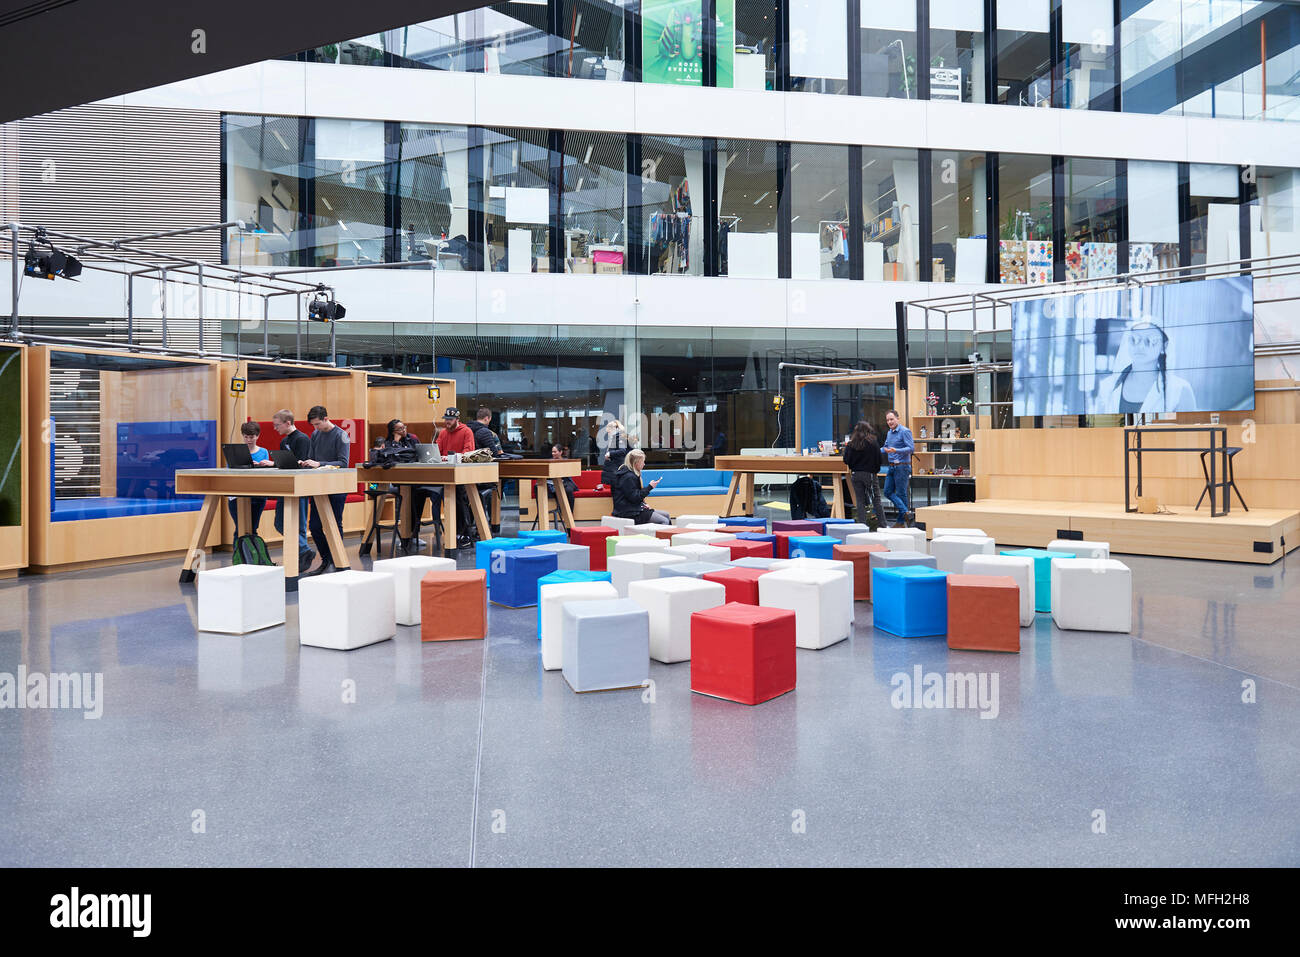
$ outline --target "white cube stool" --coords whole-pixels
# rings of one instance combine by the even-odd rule
[[[582,692],[641,687],[649,677],[649,615],[639,604],[628,599],[574,601],[564,604],[562,620],[563,676],[575,692]]]
[[[711,532],[726,534],[735,534],[727,531],[728,526],[717,524],[691,523],[693,524],[682,525],[677,527],[694,531]]]
[[[615,516],[606,515],[601,517],[599,524],[601,526],[618,529],[635,525],[635,519],[613,517]]]
[[[1052,616],[1058,628],[1069,630],[1130,633],[1132,626],[1132,578],[1130,569],[1120,561],[1109,559],[1074,559],[1052,559],[1051,578]]]
[[[629,554],[620,553],[607,558],[607,569],[610,573],[612,582],[620,598],[628,598],[628,587],[631,582],[646,579],[658,579],[660,566],[671,563],[687,561],[687,557],[679,554],[673,548]]]
[[[620,536],[631,536],[636,535],[652,537],[657,537],[655,534],[656,529],[663,527],[652,523],[647,523],[643,524],[634,524],[629,526],[625,526],[619,529]]]
[[[299,631],[301,644],[338,650],[350,650],[392,638],[396,634],[395,587],[390,574],[346,570],[302,579],[299,583]]]
[[[978,553],[969,555],[963,561],[960,573],[965,575],[1008,576],[1015,579],[1019,589],[1019,622],[1022,627],[1033,625],[1035,618],[1035,577],[1034,560],[1028,557]]]
[[[590,560],[591,548],[586,545],[578,545],[565,542],[551,542],[538,545],[528,546],[536,549],[555,553],[557,557],[557,570],[590,570]]]
[[[846,606],[840,593],[843,576],[837,573],[814,568],[797,568],[791,567],[763,574],[758,580],[759,605],[793,610],[796,617],[796,647],[811,649],[825,648],[849,637],[851,628]]]
[[[929,530],[931,539],[943,536],[950,537],[987,537],[987,533],[984,530],[976,528],[959,528],[937,527]]]
[[[1047,551],[1054,551],[1071,553],[1077,558],[1110,559],[1110,547],[1108,542],[1080,540],[1071,540],[1057,539],[1051,541],[1047,547]]]
[[[615,538],[614,555],[629,555],[639,553],[665,551],[669,549],[670,545],[668,539],[660,539],[648,536],[633,535],[621,536]]]
[[[200,573],[197,581],[198,631],[243,634],[286,623],[284,567],[241,564],[207,570]]]
[[[922,529],[911,527],[890,529],[888,534],[905,536],[911,538],[911,544],[910,549],[927,554],[926,532]]]
[[[734,559],[727,564],[736,567],[742,567],[772,570],[790,566],[795,560],[787,559],[756,557],[746,557],[738,559]],[[816,559],[803,559],[807,561],[819,561]]]
[[[628,597],[646,609],[649,614],[649,656],[657,661],[671,663],[689,660],[691,656],[691,613],[726,604],[725,586],[693,577],[669,577],[650,580],[633,581],[628,588]]]
[[[700,562],[720,562],[719,549],[713,546],[704,544],[683,544],[671,548],[671,553],[675,555],[679,554],[691,561]],[[675,539],[682,538],[681,534],[671,537]]]
[[[682,515],[674,519],[674,524],[678,526],[686,526],[696,524],[700,525],[715,526],[719,524],[719,516],[715,515]]]
[[[673,535],[670,540],[674,548],[689,545],[708,545],[713,542],[727,540],[734,540],[734,534],[705,531],[694,531]]]
[[[979,554],[990,555],[995,552],[995,541],[989,536],[939,536],[930,541],[929,554],[935,557],[938,569],[949,574],[961,574],[964,560],[969,555]]]
[[[539,591],[539,634],[543,670],[561,670],[563,645],[562,638],[563,608],[569,601],[616,600],[618,595],[612,584],[604,581],[557,583],[542,585]]]
[[[887,550],[906,551],[916,550],[912,546],[913,540],[911,536],[895,533],[903,530],[892,530],[851,534],[845,539],[845,544],[854,545],[876,544],[885,546]]]
[[[789,567],[811,568],[830,572],[844,576],[844,581],[842,585],[843,597],[848,610],[850,623],[855,621],[855,606],[854,602],[855,584],[855,571],[853,562],[830,559],[811,558],[807,556],[789,560]]]
[[[372,572],[391,575],[394,587],[396,622],[402,625],[419,625],[421,621],[421,580],[430,571],[454,571],[457,566],[455,559],[418,555],[413,555],[373,561]]]
[[[825,525],[825,536],[833,537],[844,543],[849,534],[863,534],[870,533],[870,529],[867,525],[859,523],[834,523]]]

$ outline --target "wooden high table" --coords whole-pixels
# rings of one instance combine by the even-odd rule
[[[567,495],[563,493],[562,482],[565,477],[576,478],[582,472],[582,461],[577,459],[516,459],[497,461],[501,480],[537,481],[536,506],[538,510],[538,528],[542,530],[549,529],[550,504],[546,480],[553,480],[557,490],[556,498],[562,525],[567,529],[574,528],[575,521]],[[500,523],[500,489],[499,484],[493,504],[494,525]]]
[[[755,505],[754,487],[756,474],[833,475],[832,517],[845,518],[845,503],[841,480],[849,476],[849,469],[842,459],[826,456],[718,455],[715,459],[714,469],[733,472],[722,517],[731,517],[736,498],[739,493],[742,515],[752,515]],[[856,511],[858,504],[850,482],[849,495]]]
[[[204,498],[196,529],[182,566],[180,582],[193,581],[211,526],[227,496],[237,496],[237,535],[252,529],[250,498],[285,498],[282,562],[287,585],[294,586],[298,576],[299,498],[309,498],[315,501],[336,568],[345,569],[350,567],[340,528],[334,519],[328,495],[355,493],[358,480],[355,469],[280,469],[269,467],[255,467],[250,469],[232,469],[224,468],[179,470],[175,472],[176,493],[181,494],[202,494]]]
[[[444,553],[455,551],[458,536],[456,516],[456,486],[471,486],[466,498],[483,538],[491,537],[490,525],[477,490],[478,484],[498,484],[498,464],[494,462],[461,464],[446,463],[434,464],[420,463],[398,464],[388,468],[358,468],[356,472],[359,481],[383,486],[389,484],[408,487],[419,486],[440,486],[443,491],[443,543]],[[416,537],[416,517],[411,514],[412,495],[407,491],[401,497],[401,511],[398,517],[400,536],[405,539]],[[499,486],[494,496],[494,513],[498,511]]]

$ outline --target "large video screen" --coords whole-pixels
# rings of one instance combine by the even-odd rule
[[[1254,408],[1253,293],[1250,277],[1232,277],[1127,289],[1102,289],[1012,303],[1013,369],[1013,411],[1016,416],[1184,412],[1250,410]]]

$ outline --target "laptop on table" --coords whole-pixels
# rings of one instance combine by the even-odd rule
[[[250,451],[246,445],[242,443],[222,444],[222,450],[226,467],[232,469],[253,469],[253,464]]]

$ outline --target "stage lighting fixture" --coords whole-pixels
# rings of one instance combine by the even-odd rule
[[[308,317],[310,321],[331,322],[344,318],[346,311],[344,306],[331,298],[331,296],[324,287],[319,287],[308,307]]]
[[[82,264],[73,256],[66,254],[51,246],[48,251],[38,251],[34,244],[29,246],[24,258],[24,275],[53,281],[58,275],[70,279],[74,279],[82,273]]]

